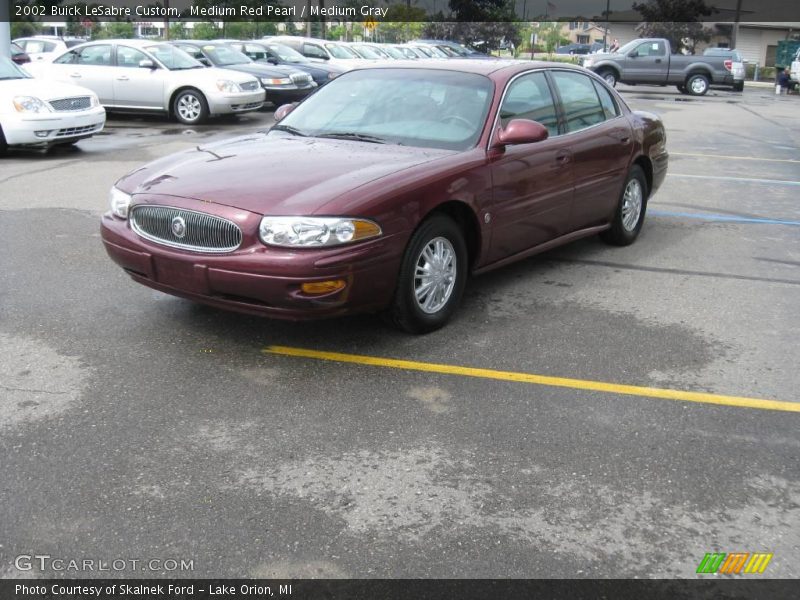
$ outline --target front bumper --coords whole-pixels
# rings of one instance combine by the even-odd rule
[[[128,222],[107,214],[102,218],[101,235],[107,254],[137,282],[162,292],[233,311],[293,320],[301,320],[336,316],[359,312],[374,312],[388,305],[393,295],[404,244],[394,236],[389,236],[358,244],[336,248],[299,250],[267,247],[258,240],[255,234],[260,215],[215,205],[204,207],[205,212],[230,219],[235,213],[243,233],[242,245],[234,252],[223,254],[209,254],[186,251],[165,246],[143,239],[132,230]],[[301,283],[342,278],[347,284],[342,290],[322,295],[307,295],[301,289]],[[173,198],[170,205],[189,209],[193,204]]]
[[[101,105],[84,111],[74,112],[23,113],[13,114],[3,120],[3,131],[8,145],[26,145],[49,146],[64,142],[68,142],[89,137],[103,130],[106,118],[105,110]]]
[[[254,111],[260,109],[263,105],[265,97],[263,89],[259,90],[229,94],[211,94],[207,96],[210,114],[214,115],[240,113]]]
[[[263,86],[266,93],[266,100],[278,105],[302,100],[318,88],[316,83],[312,81],[311,85],[300,87],[294,85],[290,86]]]

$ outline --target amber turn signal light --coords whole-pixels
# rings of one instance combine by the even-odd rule
[[[325,294],[337,291],[343,289],[347,283],[343,280],[327,280],[329,281],[307,282],[302,284],[301,287],[302,292],[309,294]]]

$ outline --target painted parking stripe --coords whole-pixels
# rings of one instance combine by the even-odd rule
[[[646,212],[651,216],[661,216],[686,218],[712,221],[742,223],[769,224],[795,226],[800,226],[800,221],[778,220],[774,219],[750,217],[744,217],[704,213],[695,213],[668,211],[656,209],[650,209]]]
[[[767,179],[749,178],[703,175],[684,174],[674,173],[668,173],[667,176],[674,178],[685,178],[711,180],[739,182],[776,185],[800,186],[800,181]]]
[[[793,402],[686,391],[662,388],[655,388],[589,380],[574,379],[517,372],[395,359],[315,350],[273,345],[262,349],[262,353],[296,357],[414,371],[419,371],[548,386],[672,400],[776,411],[800,412],[800,402]]]
[[[675,152],[670,152],[670,156],[683,156],[702,157],[716,159],[740,160],[772,162],[787,163],[796,163],[800,164],[800,160],[794,159],[781,159],[758,157],[720,155],[697,153]]]

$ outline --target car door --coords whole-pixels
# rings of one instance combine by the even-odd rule
[[[77,84],[89,88],[97,94],[101,105],[113,105],[113,67],[112,44],[92,44],[90,45],[76,48],[58,57],[48,69],[47,73],[60,81]]]
[[[126,45],[118,44],[116,48],[116,64],[113,69],[113,79],[114,105],[118,107],[157,110],[164,110],[164,75],[167,71],[161,68],[152,58],[140,50]],[[142,61],[148,61],[157,68],[139,67]]]
[[[506,127],[512,119],[526,119],[538,121],[548,128],[549,139],[535,143],[506,146],[492,161],[490,166],[494,193],[492,203],[492,234],[489,260],[493,262],[540,244],[559,236],[566,230],[573,196],[573,177],[572,154],[569,142],[559,132],[556,107],[548,79],[544,71],[524,73],[512,80],[508,86],[499,109],[499,127]]]
[[[667,79],[669,63],[666,51],[666,47],[664,41],[649,41],[640,44],[629,53],[625,61],[626,79],[640,83],[665,83]]]
[[[570,219],[571,229],[577,229],[607,223],[615,209],[628,168],[633,147],[633,133],[627,119],[622,116],[613,96],[604,85],[588,75],[574,70],[553,70],[551,75],[557,91],[566,130],[563,138],[567,140],[573,155],[574,169],[574,197]]]

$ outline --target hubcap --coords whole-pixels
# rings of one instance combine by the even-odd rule
[[[633,179],[628,182],[626,187],[623,199],[622,214],[622,224],[627,231],[633,231],[636,227],[640,217],[642,206],[642,188],[640,183],[637,179]]]
[[[692,81],[691,87],[693,92],[699,94],[704,91],[706,87],[705,82],[701,79],[697,78]]]
[[[201,110],[201,104],[199,99],[193,95],[184,95],[179,99],[177,110],[182,119],[189,121],[194,121],[200,116]]]
[[[440,310],[446,305],[452,294],[455,285],[457,273],[457,261],[454,248],[449,240],[443,237],[436,237],[428,242],[418,256],[415,265],[414,288],[415,298],[420,309],[427,314],[434,314]]]
[[[616,79],[614,75],[610,73],[607,73],[604,77],[605,80],[609,85],[614,86],[616,82]]]

